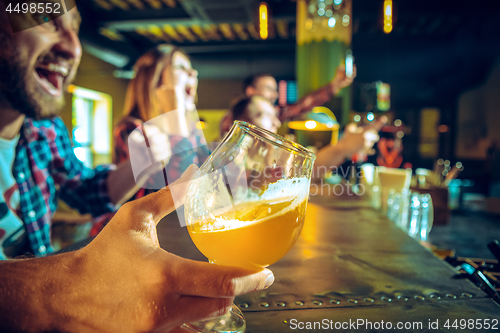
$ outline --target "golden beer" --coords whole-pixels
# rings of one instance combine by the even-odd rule
[[[292,247],[300,234],[304,222],[313,164],[316,157],[311,151],[272,132],[241,121],[235,121],[231,129],[222,142],[204,163],[190,184],[185,203],[185,219],[189,233],[195,245],[212,263],[245,268],[255,271],[259,271],[281,259]],[[233,332],[244,333],[246,326],[243,313],[233,304],[229,312],[218,318],[184,325],[189,331],[204,332]]]
[[[411,182],[412,170],[410,169],[398,169],[394,168],[378,167],[377,172],[380,182],[381,187],[389,189],[393,189],[397,192],[402,192],[400,191],[405,188],[408,190]]]
[[[188,224],[188,230],[193,241],[199,250],[214,263],[226,265],[242,267],[250,269],[259,269],[274,263],[284,256],[292,247],[300,234],[303,225],[307,203],[307,196],[301,195],[257,202],[244,202],[227,211],[222,215],[216,216],[211,219]]]
[[[401,193],[404,189],[408,190],[410,186],[412,174],[412,169],[403,169],[389,168],[380,166],[376,168],[379,182],[381,188],[380,201],[382,210],[384,213],[387,212],[387,201],[389,197],[389,193],[392,188],[396,193]]]

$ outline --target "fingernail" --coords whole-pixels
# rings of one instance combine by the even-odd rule
[[[270,270],[266,269],[263,271],[249,275],[233,278],[232,281],[234,288],[234,296],[242,295],[247,293],[265,289],[272,285],[274,281],[274,275]]]
[[[274,275],[270,270],[269,273],[269,274],[266,279],[264,289],[266,289],[272,285],[274,281],[275,280]]]

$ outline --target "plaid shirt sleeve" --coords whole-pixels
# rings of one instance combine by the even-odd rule
[[[55,118],[54,122],[57,135],[55,141],[55,146],[58,148],[53,157],[54,161],[53,177],[60,188],[60,198],[71,207],[77,209],[81,214],[89,213],[96,217],[106,213],[116,211],[117,207],[112,203],[108,195],[107,179],[109,171],[115,168],[112,166],[102,166],[92,169],[85,167],[81,161],[77,159],[73,151],[66,127],[60,118]]]
[[[328,84],[327,84],[304,97],[294,104],[287,105],[281,108],[280,117],[280,121],[285,121],[297,116],[301,114],[312,110],[314,107],[323,105],[325,103],[330,100],[333,95],[332,87]]]
[[[67,129],[60,118],[37,120],[26,118],[21,131],[21,137],[16,148],[16,154],[13,167],[13,173],[19,188],[20,199],[19,214],[25,224],[32,253],[39,257],[53,252],[50,237],[51,231],[52,217],[57,208],[58,198],[62,199],[72,207],[77,209],[82,213],[90,213],[96,217],[112,211],[116,208],[111,202],[108,196],[106,179],[113,166],[102,166],[94,170],[86,167],[75,157]]]

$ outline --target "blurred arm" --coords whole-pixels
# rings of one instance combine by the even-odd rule
[[[358,127],[354,124],[347,125],[343,134],[337,145],[327,145],[318,151],[316,161],[315,160],[314,178],[322,178],[333,168],[342,165],[346,159],[351,159],[354,154],[361,151],[367,152],[371,151],[373,146],[379,139],[378,133],[387,121],[387,117],[383,116],[370,125],[365,127]]]
[[[322,105],[328,101],[334,96],[338,94],[340,90],[352,84],[357,72],[355,64],[353,68],[353,74],[351,77],[347,77],[345,71],[345,66],[341,65],[337,69],[333,79],[327,84],[325,86],[321,87],[302,98],[296,103],[283,107],[280,116],[282,122],[306,112],[311,111],[314,107]]]

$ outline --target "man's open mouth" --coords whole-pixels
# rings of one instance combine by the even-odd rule
[[[50,94],[56,96],[61,96],[62,92],[64,80],[69,74],[69,69],[65,66],[60,64],[54,63],[46,63],[42,64],[38,64],[35,69],[36,73],[35,77],[37,78],[39,82],[46,91]]]

